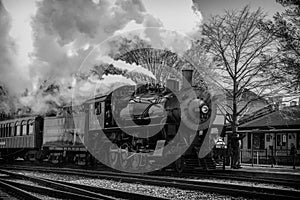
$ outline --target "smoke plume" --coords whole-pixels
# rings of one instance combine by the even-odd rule
[[[97,1],[89,0],[45,0],[36,2],[37,8],[35,15],[32,18],[31,25],[33,33],[33,51],[30,56],[32,62],[27,66],[21,66],[14,58],[17,53],[14,42],[9,35],[10,25],[10,19],[8,14],[4,9],[0,1],[0,69],[1,71],[0,78],[10,89],[14,89],[18,88],[21,92],[25,90],[26,81],[30,80],[31,86],[30,91],[21,97],[19,101],[24,106],[31,108],[32,111],[40,114],[56,106],[62,106],[71,103],[74,78],[78,73],[82,64],[90,53],[98,44],[119,33],[129,24],[134,24],[140,27],[156,27],[161,28],[163,25],[161,21],[147,12],[141,0],[101,0]],[[169,49],[183,51],[190,47],[190,42],[186,38],[180,37],[176,40],[172,38],[178,38],[178,34],[171,34],[161,29],[145,29],[136,37],[132,36],[129,40],[135,41],[137,38],[141,38],[153,47],[162,48],[168,47]],[[128,84],[134,84],[128,78],[115,75],[115,77],[104,76],[100,77],[91,76],[78,81],[79,87],[79,91],[83,94],[92,90],[105,91],[109,88],[113,88],[117,85]],[[149,73],[135,65],[128,66],[116,60],[110,60],[117,68],[118,65],[131,67],[126,70],[134,72],[137,70],[144,74]],[[112,51],[118,51],[123,48],[121,43]],[[90,68],[98,64],[96,63],[88,63]],[[102,78],[102,84],[95,78]],[[113,78],[114,82],[109,82],[110,78]],[[119,53],[113,52],[114,56]]]
[[[36,15],[32,21],[32,25],[34,32],[34,47],[35,51],[33,52],[34,62],[31,67],[31,73],[36,76],[46,79],[49,77],[66,78],[77,71],[82,61],[94,46],[124,27],[131,21],[138,23],[143,23],[145,15],[145,10],[142,4],[139,0],[102,0],[97,3],[92,1],[72,0],[59,1],[55,0],[37,2],[38,8]]]
[[[13,40],[13,39],[9,34],[11,27],[11,18],[6,10],[3,5],[1,0],[0,1],[0,85],[5,85],[11,93],[15,94],[24,90],[24,85],[26,85],[26,79],[24,76],[24,66],[22,66],[22,63],[18,63],[17,54],[17,49],[16,45]]]

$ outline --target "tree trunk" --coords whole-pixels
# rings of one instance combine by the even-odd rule
[[[237,110],[237,92],[238,88],[236,80],[234,78],[233,83],[233,87],[234,85],[233,92],[233,97],[232,122],[232,133],[229,138],[230,140],[230,148],[231,154],[230,152],[231,158],[231,168],[235,168],[239,166],[239,157],[240,153],[239,142],[239,136],[237,132],[238,127]]]

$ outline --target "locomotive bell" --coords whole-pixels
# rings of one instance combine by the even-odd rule
[[[186,69],[182,70],[182,87],[181,89],[187,88],[192,86],[193,70],[189,69]]]

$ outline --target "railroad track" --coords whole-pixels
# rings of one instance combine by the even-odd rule
[[[32,194],[24,190],[14,186],[15,185],[10,184],[5,181],[2,181],[2,177],[0,180],[0,186],[1,190],[3,190],[7,193],[17,198],[17,199],[21,199],[30,200],[28,199],[35,200],[39,200],[41,199]],[[8,199],[11,197],[7,196],[4,192],[5,196],[1,196],[1,199]]]
[[[67,183],[62,181],[58,181],[42,178],[33,177],[13,172],[6,170],[0,170],[0,174],[4,174],[8,177],[0,177],[0,186],[5,188],[12,194],[17,193],[17,198],[22,199],[29,200],[44,199],[32,194],[33,193],[39,194],[44,196],[48,196],[61,199],[70,199],[93,200],[97,200],[101,199],[108,200],[127,199],[134,200],[146,199],[155,200],[165,200],[165,198],[156,197],[137,193],[131,193],[114,189],[100,188],[90,186],[86,186],[72,183]],[[24,180],[32,182],[33,184],[24,183]],[[22,182],[18,182],[19,179]]]
[[[208,171],[204,172],[186,172],[179,175],[174,175],[173,173],[173,176],[178,177],[182,177],[189,178],[193,177],[206,178],[212,178],[228,180],[243,181],[258,183],[274,184],[278,185],[287,186],[297,189],[300,189],[300,176],[296,177],[297,176],[291,177],[276,177],[269,175],[268,177],[267,175],[262,173],[262,172],[251,173],[243,172],[238,172],[218,171]],[[159,172],[158,173],[154,175],[166,175],[164,176],[170,175],[169,173]]]
[[[291,174],[276,174],[274,177],[274,174],[261,172],[255,172],[237,171],[225,170],[227,171],[219,170],[214,170],[210,171],[200,171],[196,172],[192,171],[188,172],[188,171],[180,174],[172,172],[164,171],[160,171],[149,173],[154,176],[178,177],[179,178],[205,178],[212,179],[210,178],[229,180],[239,181],[243,182],[247,181],[248,182],[259,183],[272,184],[286,186],[291,187],[296,189],[300,189],[300,175],[296,176]],[[111,170],[107,169],[103,170],[98,170],[92,171],[94,170],[80,169],[73,169],[65,168],[65,170],[70,170],[78,172],[83,172],[88,171],[92,173],[103,173],[107,174],[112,173],[116,174],[121,172],[115,172]],[[40,167],[33,168],[37,170],[46,168],[42,166]],[[23,166],[11,166],[19,168]],[[55,169],[57,168],[51,167],[48,169]],[[121,173],[126,176],[129,174]]]
[[[300,189],[300,175],[288,174],[284,174],[260,172],[251,172],[247,171],[227,170],[225,171],[221,170],[201,171],[197,171],[186,171],[180,174],[172,171],[156,171],[148,174],[150,175],[159,176],[175,177],[184,178],[205,178],[212,179],[210,178],[229,180],[240,181],[244,181],[256,183],[261,183],[279,185],[286,186],[297,189]],[[100,173],[103,171],[106,173],[121,173],[108,168],[92,169],[76,168],[64,167],[63,169],[81,172],[86,171]],[[33,166],[36,170],[45,168],[56,169],[56,167],[42,166]],[[25,166],[15,165],[8,165],[7,168],[14,167],[19,168]],[[124,174],[127,175],[129,174]]]
[[[250,174],[251,175],[245,174],[236,175],[232,174],[225,174],[211,173],[210,175],[216,178],[228,179],[240,181],[244,181],[246,180],[248,181],[261,183],[274,184],[287,186],[299,189],[300,187],[300,180],[285,178],[267,177],[262,176],[260,177],[254,177]]]
[[[270,188],[263,188],[252,186],[241,185],[224,183],[220,183],[204,181],[178,178],[176,177],[167,177],[151,176],[142,174],[131,174],[110,172],[100,171],[84,170],[72,169],[60,168],[58,171],[57,168],[44,168],[38,167],[27,169],[24,167],[18,168],[20,170],[38,171],[48,173],[58,173],[66,175],[70,175],[83,176],[91,178],[98,178],[133,183],[139,183],[158,186],[169,187],[174,187],[179,189],[194,190],[199,191],[216,193],[239,197],[241,196],[249,198],[264,199],[299,199],[300,193],[299,191]],[[72,184],[68,183],[63,183],[68,185],[72,186]],[[82,188],[89,187],[87,186],[82,186]]]

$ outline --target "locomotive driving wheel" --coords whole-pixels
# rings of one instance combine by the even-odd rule
[[[182,173],[184,171],[185,163],[185,159],[182,157],[181,157],[175,161],[175,169],[178,173]]]
[[[139,169],[140,161],[140,154],[139,153],[135,153],[132,157],[131,162],[131,166],[133,170],[138,170]]]
[[[118,147],[114,144],[112,144],[109,149],[108,156],[109,165],[113,168],[115,168],[117,166],[118,162],[118,156],[119,158],[118,153],[119,155],[118,151]]]
[[[121,149],[120,160],[120,164],[122,168],[123,169],[127,169],[128,167],[129,162],[128,159],[129,153],[129,149],[127,144],[123,144],[125,145],[122,145]]]

